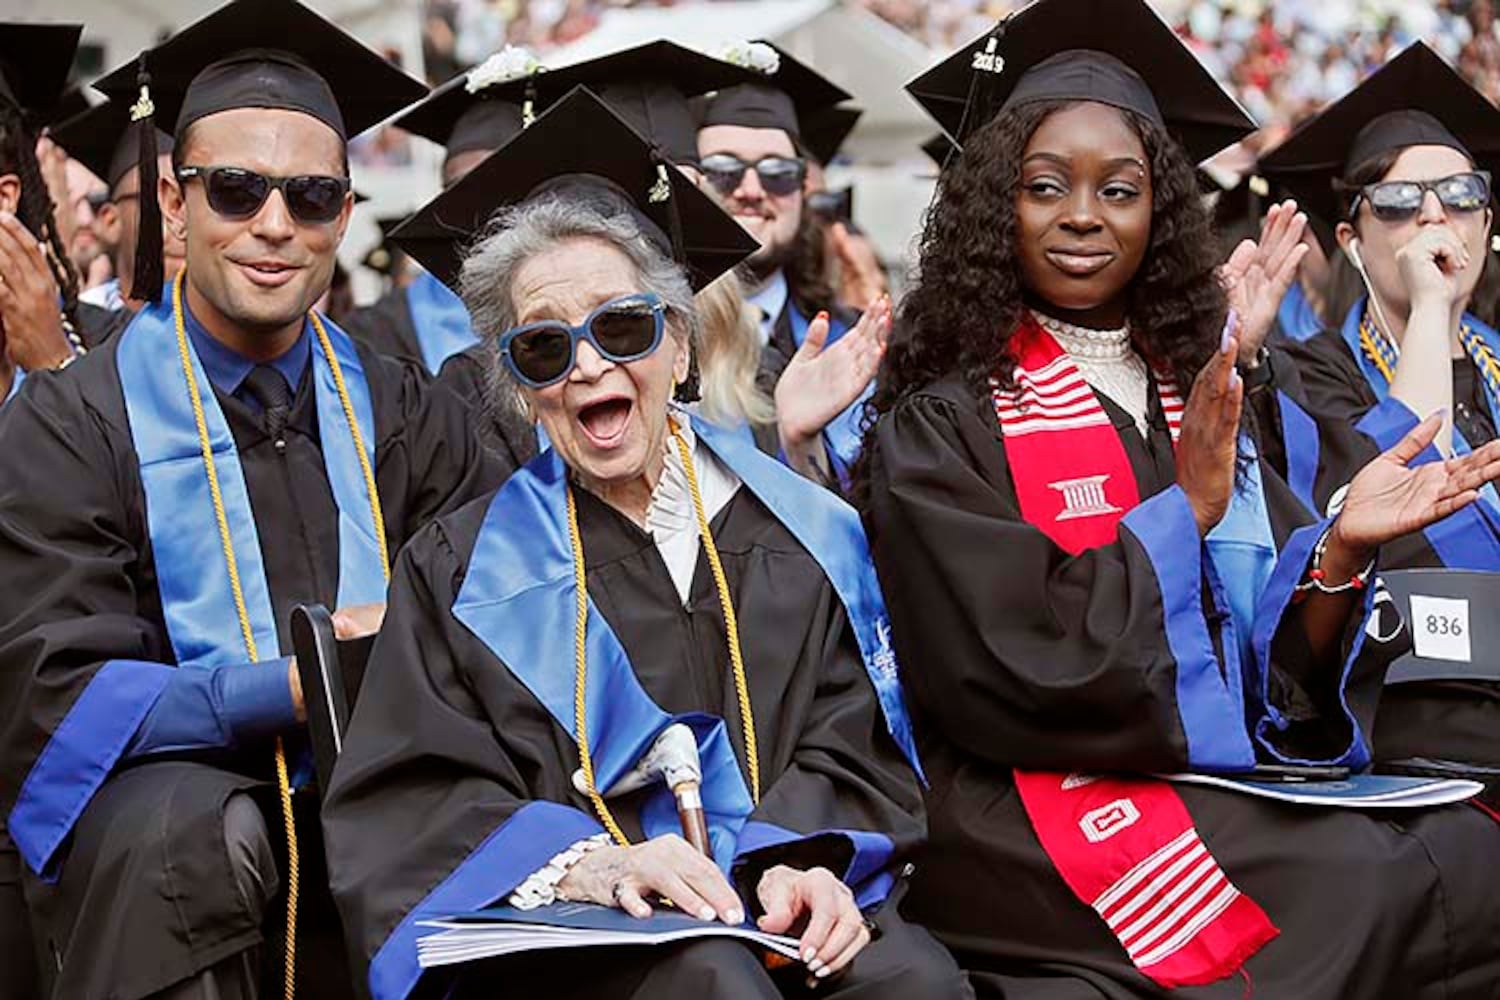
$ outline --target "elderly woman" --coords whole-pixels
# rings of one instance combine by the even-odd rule
[[[686,380],[696,321],[691,287],[733,264],[738,228],[678,174],[656,173],[642,141],[589,95],[575,94],[421,214],[412,228],[471,229],[504,204],[462,265],[460,289],[480,329],[494,332],[498,381],[516,390],[553,445],[491,496],[442,521],[404,550],[393,576],[390,605],[324,810],[333,885],[354,950],[368,960],[372,995],[402,998],[419,986],[418,921],[505,902],[523,909],[579,900],[648,918],[663,898],[697,918],[798,936],[801,962],[770,973],[755,948],[722,937],[658,948],[613,948],[464,968],[431,987],[490,997],[503,982],[547,983],[549,996],[781,996],[820,984],[822,995],[888,997],[961,995],[965,984],[943,949],[896,914],[902,860],[923,835],[921,800],[880,599],[854,512],[760,453],[742,436],[690,418],[673,404],[674,387]],[[685,841],[674,797],[652,763],[673,723],[689,726],[707,834],[700,851]],[[559,176],[536,187],[526,171],[545,161]],[[417,244],[413,253],[444,276],[452,274]],[[595,162],[571,138],[594,136]]]
[[[1433,418],[1356,474],[1337,519],[1315,520],[1238,431],[1247,377],[1235,370],[1237,332],[1260,336],[1296,259],[1288,239],[1248,251],[1268,283],[1233,268],[1224,289],[1192,166],[1250,124],[1143,0],[1040,0],[912,85],[963,142],[963,155],[944,172],[922,242],[921,271],[876,393],[865,512],[928,767],[930,844],[917,867],[905,909],[952,947],[980,995],[1065,998],[1410,997],[1490,997],[1499,974],[1500,894],[1486,861],[1500,846],[1495,820],[1468,805],[1386,812],[1289,805],[1229,789],[1150,777],[1183,772],[1293,780],[1363,769],[1371,759],[1367,737],[1387,666],[1407,645],[1406,633],[1370,576],[1378,546],[1475,500],[1475,489],[1500,472],[1500,446],[1459,461],[1406,467],[1438,429]]]

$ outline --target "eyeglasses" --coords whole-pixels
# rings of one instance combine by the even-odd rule
[[[723,196],[730,196],[740,185],[746,171],[753,168],[764,191],[773,196],[786,196],[801,190],[806,174],[806,162],[798,158],[775,156],[764,157],[751,164],[732,154],[716,153],[702,158],[699,166],[706,179]]]
[[[208,203],[218,215],[233,219],[249,218],[259,212],[273,190],[280,191],[290,213],[299,223],[326,224],[337,219],[350,188],[349,178],[315,175],[272,177],[239,167],[202,167],[188,166],[177,170],[178,180],[202,179]]]
[[[499,349],[504,362],[519,382],[533,389],[545,388],[562,380],[574,368],[578,340],[587,340],[602,357],[615,363],[628,363],[650,355],[659,346],[664,333],[666,306],[654,293],[642,292],[619,297],[603,303],[575,327],[559,321],[541,321],[509,330],[499,339]]]
[[[1360,199],[1367,200],[1374,216],[1381,221],[1393,222],[1410,219],[1420,211],[1427,191],[1433,192],[1445,208],[1451,211],[1468,213],[1482,209],[1491,201],[1491,174],[1487,171],[1471,171],[1431,181],[1390,181],[1368,185],[1360,189],[1351,208],[1351,214],[1357,211]]]

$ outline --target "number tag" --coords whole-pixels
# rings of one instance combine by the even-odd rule
[[[1410,596],[1411,619],[1416,655],[1423,658],[1462,662],[1471,662],[1469,618],[1469,602],[1465,599],[1441,598],[1414,594]]]

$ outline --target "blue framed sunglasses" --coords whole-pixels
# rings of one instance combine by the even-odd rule
[[[534,389],[545,388],[564,379],[575,366],[577,343],[586,339],[601,356],[615,363],[628,363],[650,355],[660,344],[664,333],[666,306],[655,293],[639,292],[609,300],[595,309],[577,327],[553,320],[532,323],[509,330],[499,339],[499,351],[506,366],[520,383]]]

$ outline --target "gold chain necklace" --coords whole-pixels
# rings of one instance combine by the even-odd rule
[[[725,622],[731,663],[743,729],[752,800],[758,806],[760,798],[759,762],[754,722],[741,650],[737,621],[719,554],[711,534],[689,447],[675,420],[669,416],[668,426],[684,468],[703,546],[711,569]],[[575,682],[574,695],[575,729],[586,793],[601,822],[620,846],[629,846],[629,841],[614,818],[595,783],[592,755],[588,738],[586,708],[587,659],[586,648],[588,605],[585,566],[574,495],[570,484],[565,489],[569,533],[574,566],[575,598]]]
[[[201,396],[195,375],[183,316],[182,293],[183,278],[180,272],[173,284],[172,305],[179,356],[193,412],[203,462],[236,611],[249,662],[259,662],[260,658],[242,589],[237,560],[216,469]],[[297,904],[299,892],[299,857],[284,744],[278,735],[275,745],[275,770],[287,840],[288,858],[285,981],[285,998],[292,1000],[295,992],[295,952]],[[323,324],[315,312],[308,314],[330,369],[354,443],[368,495],[383,572],[389,579],[389,561],[380,503],[372,471],[338,361]]]

